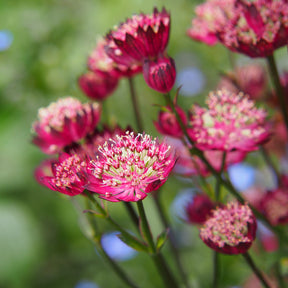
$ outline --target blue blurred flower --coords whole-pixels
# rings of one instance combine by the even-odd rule
[[[255,181],[256,171],[252,166],[243,163],[240,163],[233,165],[228,168],[228,173],[231,181],[237,190],[242,191],[246,190],[247,189],[253,185]]]
[[[205,83],[205,79],[203,73],[196,67],[186,67],[178,72],[177,74],[176,83],[177,86],[182,86],[180,91],[181,95],[186,96],[192,96],[200,93],[203,89]]]
[[[75,287],[76,288],[98,288],[100,287],[93,282],[87,281],[81,281],[77,283]]]
[[[0,30],[0,51],[4,51],[8,49],[11,45],[13,40],[13,36],[11,32],[7,30]]]
[[[119,234],[119,232],[111,232],[113,233],[104,234],[101,239],[102,246],[105,251],[111,258],[115,260],[122,261],[128,260],[134,257],[136,257],[135,256],[137,252],[133,249],[128,246],[117,237],[117,234]]]

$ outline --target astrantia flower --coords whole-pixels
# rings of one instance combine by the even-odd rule
[[[111,75],[107,73],[93,72],[90,71],[80,76],[78,80],[78,83],[82,91],[90,98],[96,100],[101,101],[107,98],[116,88],[118,84],[118,78]]]
[[[258,100],[256,99],[264,98],[268,83],[267,78],[267,74],[264,68],[260,65],[251,64],[245,66],[237,67],[234,73],[229,73],[223,76],[218,86],[218,89],[225,89],[231,92],[238,93],[242,91],[243,92],[251,97],[251,99]]]
[[[256,219],[248,205],[242,205],[236,202],[230,202],[224,207],[218,208],[212,211],[213,215],[206,221],[200,232],[200,237],[206,245],[218,252],[226,254],[236,254],[245,253],[250,247],[256,236],[256,232],[257,224]]]
[[[261,210],[262,210],[264,214],[272,225],[287,224],[288,222],[288,193],[287,188],[278,188],[278,189],[266,193],[263,198],[260,204]]]
[[[88,67],[91,71],[95,72],[108,74],[112,77],[130,77],[142,71],[142,64],[134,61],[126,65],[120,64],[116,62],[106,54],[105,48],[108,44],[107,39],[100,38],[97,43],[95,48],[88,58]]]
[[[163,107],[158,114],[158,120],[153,122],[158,132],[162,134],[162,135],[166,135],[174,137],[182,137],[183,133],[180,124],[179,124],[175,115],[170,107]],[[184,125],[188,124],[187,123],[187,118],[185,112],[179,106],[175,106],[176,110]]]
[[[52,190],[71,196],[78,195],[84,191],[83,185],[84,187],[85,181],[83,177],[84,170],[87,165],[86,161],[83,160],[81,156],[76,154],[72,155],[65,153],[59,155],[59,160],[46,160],[37,168],[35,172],[35,176],[38,182]]]
[[[264,0],[257,0],[253,1],[245,0],[208,0],[204,3],[196,7],[196,18],[192,20],[192,27],[188,30],[188,34],[191,38],[205,43],[211,45],[220,42],[232,51],[236,51],[247,55],[251,57],[266,57],[272,54],[275,49],[287,45],[288,33],[288,24],[287,20],[288,12],[288,2],[285,0],[270,1]]]
[[[132,131],[123,136],[117,136],[99,147],[97,156],[95,160],[90,161],[87,171],[87,178],[88,184],[84,187],[93,192],[98,193],[101,198],[111,201],[138,201],[143,199],[151,192],[157,189],[165,183],[175,163],[176,159],[169,146],[164,143],[159,143],[157,139],[152,139],[150,135],[138,134],[136,137]]]
[[[212,215],[212,211],[215,207],[215,205],[206,194],[198,194],[193,197],[192,201],[189,202],[185,208],[187,222],[193,224],[204,224],[207,219]]]
[[[128,19],[113,30],[106,36],[107,44],[105,47],[107,54],[116,62],[123,65],[130,66],[141,63],[145,58],[154,59],[164,52],[168,43],[170,28],[170,14],[163,8],[160,13],[155,7],[153,14],[151,15],[140,13],[142,14],[134,15]]]
[[[149,87],[161,93],[168,93],[172,89],[175,82],[176,76],[176,69],[174,61],[172,58],[160,57],[153,61],[148,59],[144,61],[143,70],[143,76],[145,80]]]
[[[258,149],[258,146],[268,140],[270,135],[266,119],[266,112],[262,109],[256,108],[254,102],[242,93],[236,94],[223,90],[220,90],[210,93],[207,101],[208,109],[195,105],[191,108],[189,135],[199,149],[206,150],[212,149],[225,151],[238,150],[249,152]]]
[[[38,120],[34,122],[32,128],[36,134],[33,140],[33,143],[38,146],[44,153],[51,154],[61,151],[64,147],[68,146],[84,137],[89,133],[92,132],[99,121],[101,109],[99,103],[88,104],[90,103],[82,104],[79,100],[70,97],[60,99],[56,102],[51,103],[48,107],[39,109],[38,114]]]

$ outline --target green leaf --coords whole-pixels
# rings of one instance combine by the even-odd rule
[[[89,213],[94,215],[99,218],[107,218],[107,216],[105,214],[99,213],[94,210],[88,209],[87,209],[82,212],[84,213]]]
[[[165,230],[160,234],[158,236],[156,242],[156,246],[157,252],[159,252],[166,242],[167,241],[169,232],[169,228]]]
[[[132,248],[136,250],[136,251],[140,251],[149,252],[149,248],[146,244],[135,237],[131,235],[128,233],[121,233],[117,234],[117,237],[127,245]]]

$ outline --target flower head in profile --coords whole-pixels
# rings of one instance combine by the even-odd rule
[[[211,216],[212,216],[212,211],[215,207],[215,205],[206,194],[198,194],[193,197],[193,198],[187,205],[185,209],[186,214],[187,222],[193,224],[204,224],[207,219]]]
[[[66,153],[61,153],[58,160],[45,160],[36,168],[35,173],[36,180],[41,184],[47,187],[52,190],[71,196],[78,195],[84,191],[85,178],[82,176],[88,163],[79,155],[75,154],[71,155]]]
[[[48,107],[39,109],[38,114],[38,120],[34,122],[32,128],[36,135],[33,137],[33,143],[38,146],[44,153],[51,154],[56,153],[64,149],[64,147],[68,146],[78,141],[84,137],[89,133],[93,131],[100,119],[101,109],[99,103],[88,104],[90,103],[82,104],[79,100],[70,97],[60,99],[56,102],[51,103]]]
[[[242,205],[237,202],[229,202],[225,207],[219,207],[212,211],[212,216],[205,222],[203,227],[200,230],[200,237],[207,246],[218,252],[226,254],[236,254],[245,253],[251,246],[256,236],[257,223],[256,219],[248,205]]]
[[[116,88],[118,84],[118,78],[107,73],[103,73],[89,71],[79,77],[78,82],[79,85],[81,89],[88,97],[97,101],[102,101],[108,97]]]
[[[159,12],[156,7],[151,15],[142,13],[131,17],[110,32],[106,37],[107,41],[107,45],[105,46],[106,52],[110,58],[111,58],[116,62],[123,65],[129,66],[141,63],[145,58],[153,59],[157,58],[159,54],[163,54],[168,43],[170,30],[170,14],[163,8],[161,12]]]
[[[278,48],[287,45],[288,27],[287,17],[288,13],[288,4],[286,0],[269,1],[263,0],[257,0],[253,1],[245,0],[207,0],[206,2],[196,7],[196,17],[192,21],[192,27],[186,32],[191,38],[205,43],[211,45],[220,42],[232,51],[239,52],[251,57],[266,57],[272,54]]]
[[[106,53],[105,48],[108,44],[107,40],[103,38],[99,38],[95,48],[89,56],[88,59],[88,69],[96,73],[100,73],[107,74],[111,77],[130,77],[141,72],[142,70],[142,63],[133,62],[125,64],[120,64],[109,57]]]
[[[264,214],[267,218],[270,223],[274,226],[281,224],[287,224],[288,222],[288,192],[286,187],[282,187],[277,189],[276,190],[267,192],[263,197],[260,203],[260,207]]]
[[[91,160],[87,170],[87,179],[88,183],[85,188],[93,192],[98,193],[101,198],[111,201],[138,201],[146,198],[147,194],[157,189],[165,183],[175,163],[176,159],[169,146],[164,143],[159,143],[157,139],[152,139],[148,134],[140,134],[136,135],[132,132],[127,132],[127,134],[120,136],[118,135],[98,148],[98,152],[95,160]]]
[[[182,138],[183,134],[181,127],[177,120],[176,116],[172,111],[172,109],[168,106],[162,108],[158,114],[158,120],[153,122],[155,127],[156,127],[157,131],[163,135],[166,135],[178,138]],[[187,123],[187,117],[184,111],[178,106],[175,107],[175,108],[181,119],[185,126]]]
[[[262,109],[256,107],[254,101],[250,100],[247,95],[242,93],[236,94],[223,90],[219,90],[215,92],[210,92],[209,96],[207,100],[208,109],[195,105],[191,108],[189,135],[199,149],[204,150],[219,150],[226,151],[239,150],[247,152],[257,150],[259,145],[265,143],[269,138],[270,134],[268,125],[266,121],[266,112]]]

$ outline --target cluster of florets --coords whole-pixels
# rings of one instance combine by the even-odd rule
[[[117,136],[98,148],[98,152],[95,159],[89,162],[87,176],[88,184],[84,187],[90,191],[98,193],[100,197],[112,201],[136,201],[144,199],[149,193],[157,189],[165,183],[171,170],[173,169],[176,159],[169,146],[164,143],[159,143],[157,139],[152,139],[150,135],[140,134],[135,136],[133,132],[129,132],[125,135]]]
[[[233,150],[252,151],[258,149],[259,145],[265,142],[269,139],[269,130],[265,119],[267,114],[263,109],[255,107],[255,103],[242,93],[236,94],[223,90],[219,90],[215,92],[210,92],[207,103],[209,109],[194,105],[190,111],[189,135],[199,149],[204,150],[216,150],[229,151]]]
[[[245,253],[250,247],[256,236],[256,230],[257,226],[256,219],[248,205],[242,205],[237,202],[229,202],[226,206],[218,208],[212,211],[212,215],[204,224],[200,231],[200,237],[206,245],[218,252],[229,254],[234,254]]]
[[[38,116],[38,120],[34,122],[32,127],[33,131],[36,135],[33,139],[33,143],[41,148],[44,153],[51,154],[57,153],[61,151],[66,147],[69,146],[78,141],[94,130],[100,119],[101,107],[98,103],[90,103],[82,104],[79,100],[70,97],[60,99],[56,102],[51,103],[48,107],[39,109]]]
[[[288,13],[288,4],[286,0],[273,1],[259,0],[252,1],[244,0],[209,0],[202,4],[196,7],[196,17],[192,21],[192,26],[188,31],[188,35],[193,39],[204,42],[209,45],[213,45],[219,41],[224,45],[231,50],[245,54],[251,57],[266,57],[272,54],[275,49],[287,45],[288,27],[287,17]]]

